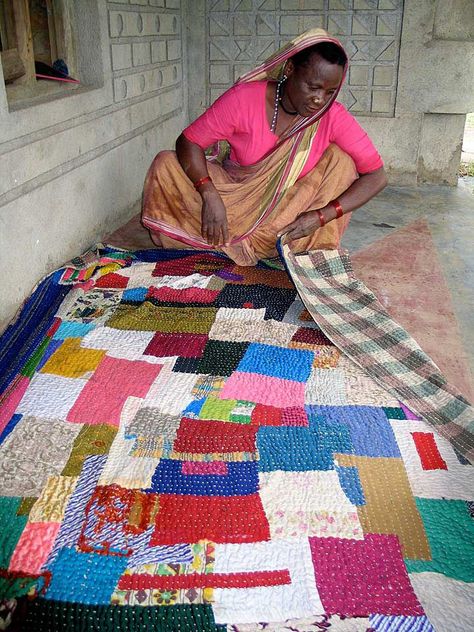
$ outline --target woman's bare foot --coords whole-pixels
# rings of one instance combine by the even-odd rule
[[[159,233],[149,230],[150,239],[151,239],[155,246],[159,248],[163,248],[163,247]]]

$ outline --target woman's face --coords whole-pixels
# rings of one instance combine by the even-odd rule
[[[285,85],[285,94],[291,105],[301,116],[306,117],[312,116],[323,107],[337,90],[342,80],[343,74],[343,67],[329,62],[316,53],[313,53],[305,66],[295,67],[291,59],[287,62],[285,73],[288,78]]]

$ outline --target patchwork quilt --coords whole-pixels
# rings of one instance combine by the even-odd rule
[[[108,630],[186,632],[311,632],[323,629],[338,632],[468,632],[474,620],[474,470],[461,451],[372,377],[336,347],[308,313],[287,272],[265,265],[243,269],[221,255],[197,252],[147,251],[130,256],[107,250],[92,276],[68,268],[51,275],[40,284],[1,341],[0,460],[0,629],[37,631],[68,630]]]

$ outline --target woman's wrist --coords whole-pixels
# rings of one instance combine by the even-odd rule
[[[201,196],[203,198],[210,195],[217,193],[217,190],[215,186],[212,181],[213,180],[209,180],[197,187],[196,189],[197,191]]]

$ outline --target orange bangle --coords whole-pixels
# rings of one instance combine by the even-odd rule
[[[338,199],[331,201],[329,204],[333,206],[336,210],[336,219],[337,219],[343,216],[344,212],[344,211]]]
[[[209,175],[206,176],[201,178],[192,184],[197,191],[204,183],[208,182],[211,182],[211,179]]]
[[[317,212],[320,222],[320,227],[323,227],[326,223],[325,217],[320,209],[316,209],[316,214]]]

